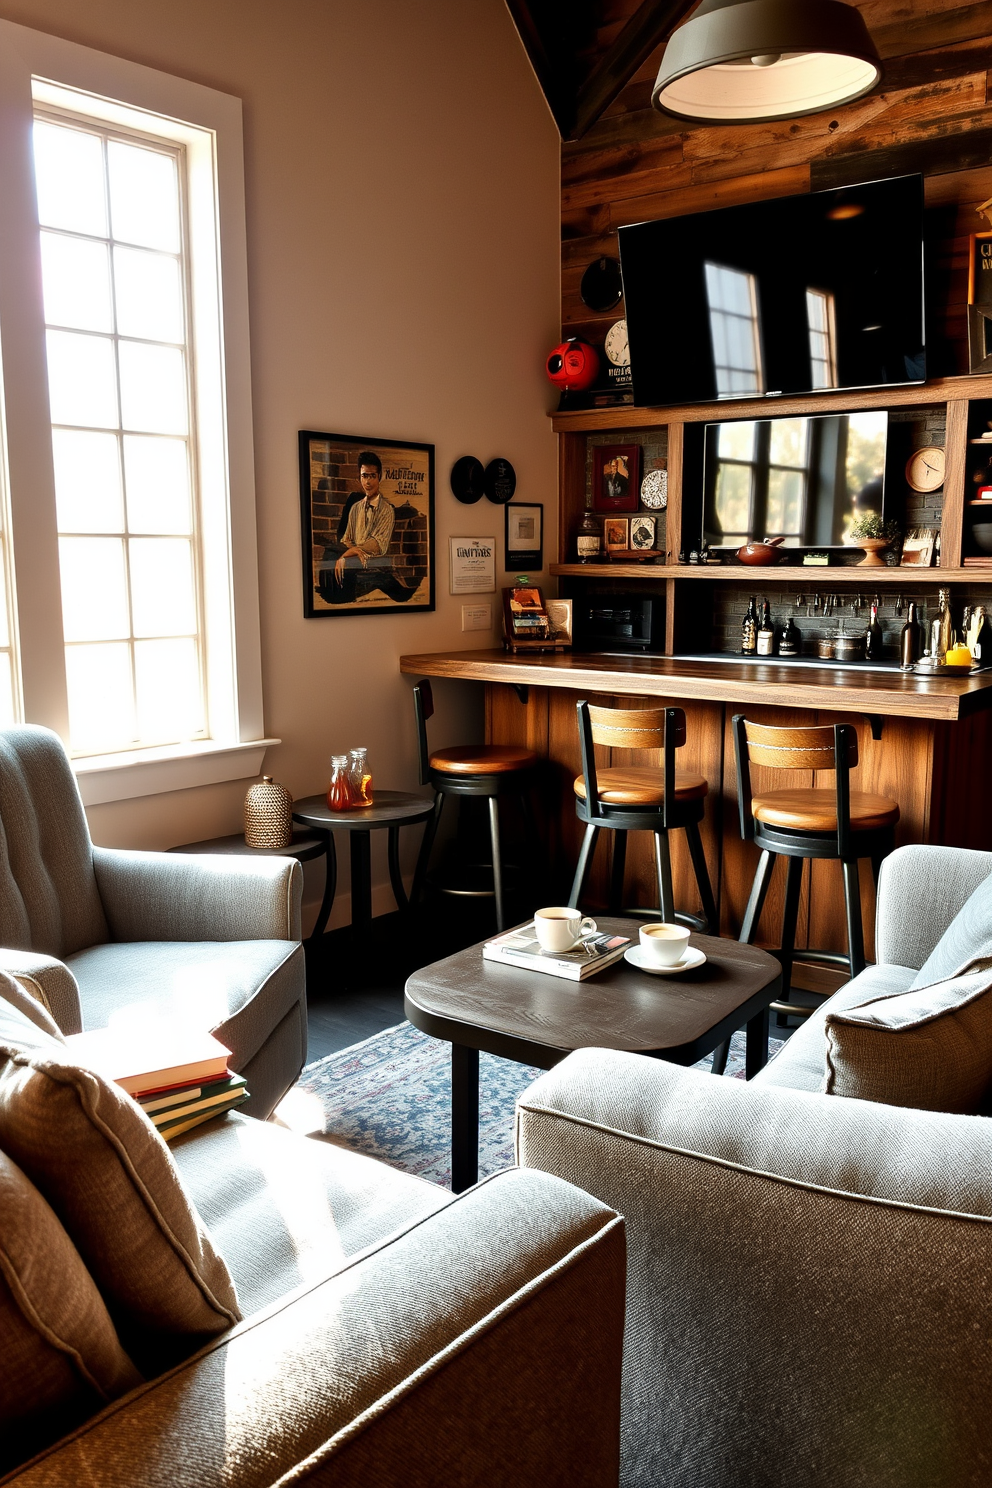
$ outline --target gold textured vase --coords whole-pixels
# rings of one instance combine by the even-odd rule
[[[271,851],[289,846],[292,838],[292,798],[288,790],[268,776],[263,776],[262,780],[249,788],[244,803],[245,842],[249,847]]]

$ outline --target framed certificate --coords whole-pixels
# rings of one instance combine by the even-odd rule
[[[495,591],[495,556],[496,536],[449,537],[449,588],[451,594],[491,593]]]

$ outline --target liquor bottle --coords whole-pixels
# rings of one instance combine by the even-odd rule
[[[578,528],[576,539],[577,558],[580,563],[594,563],[600,560],[602,541],[602,532],[601,527],[591,509],[586,508]]]
[[[774,651],[775,634],[770,615],[770,608],[769,601],[765,599],[762,606],[762,615],[761,622],[756,635],[756,654],[765,657],[772,656]]]
[[[367,760],[367,748],[356,748],[349,751],[348,778],[352,807],[364,807],[373,805],[372,777]]]
[[[757,648],[757,639],[758,617],[756,603],[756,596],[751,595],[748,608],[742,623],[741,652],[745,655],[755,655]]]
[[[916,606],[914,602],[910,602],[908,608],[908,618],[900,633],[900,661],[902,668],[907,669],[914,665],[920,655],[920,629],[917,621]]]
[[[784,657],[800,656],[802,640],[801,633],[790,615],[781,637],[779,647],[779,656]]]
[[[343,755],[331,756],[331,776],[326,796],[327,808],[333,812],[347,811],[352,805],[351,793],[348,776],[348,755]]]
[[[865,659],[871,662],[878,662],[882,657],[883,632],[878,620],[878,606],[876,602],[872,602],[870,612],[870,619],[866,634]]]
[[[931,650],[936,662],[942,665],[945,657],[953,642],[953,626],[950,608],[950,593],[948,589],[941,588],[938,592],[938,618],[933,622]]]

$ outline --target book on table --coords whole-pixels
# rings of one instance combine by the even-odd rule
[[[483,943],[483,958],[517,966],[572,980],[584,980],[620,959],[631,942],[629,937],[596,931],[586,935],[571,949],[563,952],[545,951],[538,941],[533,921]]]

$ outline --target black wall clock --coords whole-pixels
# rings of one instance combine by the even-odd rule
[[[580,286],[580,295],[583,303],[596,312],[605,312],[617,305],[622,297],[622,283],[620,262],[616,259],[611,257],[601,257],[589,265],[583,274]]]
[[[451,470],[450,479],[451,489],[457,500],[464,504],[473,504],[479,501],[484,493],[484,480],[485,472],[481,461],[472,456],[463,456],[456,461]]]
[[[516,476],[512,464],[506,459],[497,457],[486,466],[484,474],[484,491],[489,500],[495,504],[506,504],[511,500],[516,489]]]

